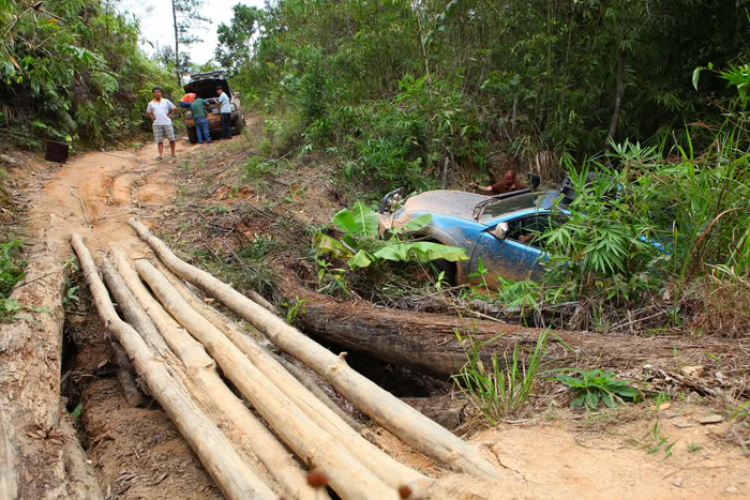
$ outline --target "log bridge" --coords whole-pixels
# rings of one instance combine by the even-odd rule
[[[329,499],[325,485],[343,499],[451,498],[456,494],[455,487],[405,465],[366,438],[368,430],[340,410],[304,373],[268,349],[244,329],[198,297],[188,283],[218,301],[258,330],[277,348],[327,380],[347,400],[410,447],[431,459],[435,467],[466,475],[472,485],[500,483],[507,476],[492,454],[469,444],[347,366],[344,353],[336,355],[284,321],[267,302],[245,296],[208,273],[181,260],[143,224],[131,218],[130,225],[155,255],[133,261],[120,249],[113,247],[98,266],[80,234],[73,235],[71,241],[100,317],[155,400],[161,405],[227,499]]]

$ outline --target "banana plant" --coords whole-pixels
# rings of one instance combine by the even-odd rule
[[[384,260],[405,262],[410,261],[426,262],[434,260],[462,261],[468,258],[464,249],[432,242],[414,241],[405,241],[409,233],[419,230],[431,222],[431,215],[426,214],[411,220],[408,224],[390,231],[390,240],[379,239],[379,230],[377,214],[358,200],[351,209],[343,209],[333,217],[332,224],[343,233],[341,241],[321,233],[315,235],[315,247],[319,253],[326,253],[338,258],[346,258],[348,266],[353,269],[365,268],[376,262]]]

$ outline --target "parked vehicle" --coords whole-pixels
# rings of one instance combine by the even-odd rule
[[[195,93],[197,97],[204,99],[209,105],[206,115],[209,126],[209,132],[221,133],[221,119],[216,89],[220,86],[230,98],[232,133],[234,135],[241,133],[245,126],[245,122],[239,98],[240,92],[232,92],[223,70],[210,72],[193,74],[189,83],[183,87],[186,93]],[[187,129],[188,138],[191,143],[197,143],[198,139],[194,120],[189,108],[183,111]]]
[[[541,249],[540,235],[550,228],[559,226],[568,218],[565,209],[553,209],[555,199],[563,200],[565,196],[558,191],[536,192],[526,189],[491,197],[467,192],[448,190],[430,191],[407,198],[403,205],[391,214],[384,209],[397,192],[392,192],[384,198],[379,215],[379,226],[384,230],[402,226],[422,214],[432,215],[430,223],[421,229],[415,236],[452,246],[465,248],[469,259],[458,263],[440,262],[439,267],[444,270],[446,279],[455,284],[477,284],[484,280],[490,287],[499,285],[497,275],[514,280],[539,279],[543,271],[541,264],[546,258]],[[480,270],[480,260],[488,272],[482,277],[475,276]]]

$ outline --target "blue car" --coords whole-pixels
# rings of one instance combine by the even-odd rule
[[[469,259],[458,263],[442,262],[438,264],[444,271],[448,281],[457,284],[479,284],[483,278],[472,275],[478,272],[480,259],[487,272],[483,279],[491,286],[499,285],[497,275],[511,280],[540,279],[543,271],[541,264],[547,258],[539,246],[539,234],[551,228],[558,227],[566,220],[568,212],[561,209],[554,209],[554,200],[565,198],[559,191],[532,192],[527,189],[492,197],[465,192],[450,190],[430,191],[407,198],[404,204],[392,214],[384,210],[392,193],[383,200],[379,216],[380,227],[384,230],[403,226],[414,218],[424,214],[431,214],[431,221],[415,235],[423,239],[465,249]]]

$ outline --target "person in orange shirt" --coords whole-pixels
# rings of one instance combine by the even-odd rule
[[[470,187],[478,190],[481,192],[493,195],[497,195],[525,189],[527,187],[516,178],[516,172],[513,170],[508,170],[503,179],[489,186],[481,186],[473,182],[469,184]]]

